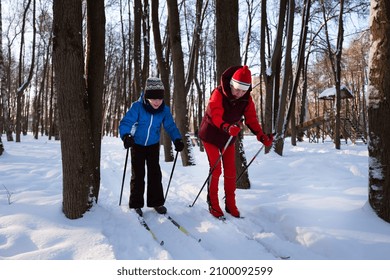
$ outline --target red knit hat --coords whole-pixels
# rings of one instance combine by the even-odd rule
[[[251,84],[251,72],[248,68],[248,66],[244,65],[243,67],[238,69],[233,75],[230,82],[230,85],[237,89],[244,90],[248,90]]]

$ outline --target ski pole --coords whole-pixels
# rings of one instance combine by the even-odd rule
[[[128,148],[126,153],[126,157],[124,166],[124,170],[123,174],[122,183],[121,189],[119,203],[119,207],[121,204],[121,203],[123,191],[124,184],[126,171],[128,159],[129,152],[129,148]]]
[[[243,171],[242,171],[238,177],[237,176],[236,182],[236,184],[247,169],[248,169],[251,164],[255,159],[260,152],[261,152],[264,147],[264,145],[261,146],[261,147],[253,157],[249,163],[250,164],[247,164]]]
[[[171,172],[170,177],[167,188],[165,196],[164,201],[166,201],[167,196],[171,181],[175,167],[178,155],[178,152],[176,152],[176,153],[173,165]]]
[[[193,207],[195,203],[200,195],[203,189],[209,180],[213,172],[222,158],[224,153],[231,141],[233,137],[234,136],[230,136],[230,137],[226,143],[223,150],[222,151],[218,159],[214,165],[211,169],[207,177],[198,194],[193,202],[189,207]]]

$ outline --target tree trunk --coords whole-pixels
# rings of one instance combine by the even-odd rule
[[[141,64],[142,59],[141,56],[141,22],[142,8],[142,4],[141,0],[134,0],[134,38],[133,48],[134,54],[133,52],[134,60],[134,79],[133,83],[134,87],[134,96],[132,96],[132,101],[137,100],[144,86],[142,79],[142,73]]]
[[[161,39],[159,16],[159,0],[152,0],[151,5],[151,10],[152,26],[154,38],[154,43],[157,61],[158,66],[162,81],[164,85],[165,92],[164,101],[167,106],[171,107],[171,97],[170,92],[171,92],[169,76],[170,74],[169,60],[169,56],[164,57],[163,52],[163,45]],[[172,145],[171,140],[168,134],[163,130],[162,136],[164,147],[164,154],[166,162],[170,162],[174,160],[172,152]],[[167,48],[169,46],[164,46]]]
[[[150,61],[150,26],[149,9],[150,11],[148,0],[144,0],[142,16],[142,20],[143,48],[143,56],[142,77],[142,86],[146,83],[146,79],[147,79],[149,75]]]
[[[240,49],[239,39],[238,20],[238,0],[227,0],[223,1],[215,1],[216,17],[216,72],[217,82],[219,85],[220,78],[223,72],[229,67],[241,64]]]
[[[91,136],[93,143],[93,153],[91,157],[93,161],[93,168],[91,171],[93,175],[93,196],[96,202],[98,201],[98,197],[100,186],[100,170],[101,148],[102,131],[103,105],[103,85],[105,65],[105,23],[104,0],[87,0],[87,49],[86,56],[85,75],[87,79],[87,88],[90,113],[91,132]]]
[[[279,106],[279,94],[280,74],[283,45],[283,37],[285,17],[287,9],[287,0],[280,1],[279,15],[276,38],[271,56],[270,63],[267,63],[266,59],[265,48],[265,31],[267,27],[266,19],[267,15],[266,9],[267,11],[266,1],[262,1],[261,43],[261,71],[265,84],[266,91],[265,100],[265,110],[263,130],[266,134],[272,133],[274,126],[274,115],[277,111]],[[264,151],[269,153],[270,147],[266,147]],[[275,111],[271,110],[275,107]],[[271,70],[267,70],[268,67]]]
[[[0,108],[1,115],[0,116],[0,137],[5,130],[7,137],[7,141],[13,141],[12,132],[12,124],[10,120],[9,92],[6,86],[6,71],[4,62],[3,47],[3,36],[1,2],[0,0],[0,83],[1,99],[0,103],[2,104],[2,108]],[[0,152],[4,151],[3,145],[0,141]],[[10,62],[9,65],[10,68]],[[0,140],[1,142],[1,137]]]
[[[344,1],[342,0],[340,1],[339,22],[338,21],[339,26],[337,42],[335,51],[333,51],[329,36],[328,19],[324,0],[321,0],[322,11],[324,23],[325,33],[326,37],[327,49],[335,86],[336,90],[336,94],[335,98],[336,102],[336,108],[335,117],[336,115],[335,123],[335,127],[334,140],[336,149],[340,149],[340,134],[341,122],[340,118],[341,106],[341,99],[340,88],[341,80],[340,82],[341,72],[341,59],[343,36],[343,17]]]
[[[60,139],[59,135],[58,114],[57,98],[57,94],[54,87],[54,77],[53,72],[54,74],[53,67],[52,66],[51,71],[50,80],[51,78],[49,105],[49,123],[50,127],[49,132],[49,141],[54,136],[55,140],[59,140]]]
[[[185,147],[181,154],[182,162],[184,166],[194,165],[195,161],[191,155],[190,149],[192,149],[188,126],[189,126],[188,121],[187,102],[186,100],[187,94],[185,90],[185,83],[184,66],[183,53],[181,44],[180,25],[180,21],[178,9],[177,0],[171,0],[167,2],[168,8],[169,25],[170,41],[172,49],[172,54],[174,78],[174,92],[173,96],[175,101],[175,120],[184,140]]]
[[[344,31],[343,24],[344,4],[344,0],[340,0],[340,9],[338,27],[338,31],[336,57],[335,55],[336,61],[335,77],[336,95],[336,113],[337,111],[336,118],[336,134],[335,145],[336,149],[340,149],[340,145],[341,145],[340,141],[341,121],[341,70],[342,72],[341,63],[342,51],[343,47]],[[344,135],[344,139],[348,136]]]
[[[388,38],[390,31],[389,20],[390,22],[390,3],[386,0],[371,0],[371,24],[370,28],[371,32],[371,41],[368,98],[369,144],[368,142],[369,160],[369,203],[379,217],[390,223],[390,117],[390,107],[389,103],[390,95],[390,45]]]
[[[1,135],[0,138],[0,157],[2,155],[4,151],[4,147],[1,139]]]
[[[218,82],[219,84],[219,79],[224,71],[229,67],[241,64],[238,22],[238,11],[239,9],[237,0],[228,0],[226,1],[216,1],[216,63]],[[247,163],[242,141],[242,133],[240,133],[235,144],[235,153],[236,173],[237,177],[243,172],[247,165]],[[248,189],[250,188],[250,182],[248,172],[245,172],[237,183],[237,188]]]
[[[264,116],[262,124],[263,131],[266,133],[270,133],[272,129],[272,113],[273,91],[273,75],[266,70],[273,67],[268,58],[271,54],[266,52],[266,30],[268,29],[267,24],[267,1],[263,0],[261,3],[261,17],[260,34],[261,32],[260,39],[260,55],[261,71],[261,75],[263,79],[265,87],[265,101]]]
[[[121,65],[122,71],[121,71],[123,79],[122,84],[121,90],[118,89],[117,98],[117,103],[123,96],[123,102],[125,110],[124,109],[125,113],[130,106],[131,102],[131,98],[126,98],[127,96],[131,97],[132,96],[130,92],[128,91],[131,91],[131,86],[129,86],[130,82],[130,77],[128,80],[127,69],[127,53],[129,57],[130,55],[130,41],[128,45],[127,43],[125,31],[123,16],[123,5],[122,0],[120,0],[119,7],[120,20],[121,30],[121,40],[122,44],[121,49],[122,54],[121,57]],[[131,64],[129,64],[129,68],[131,68]],[[130,22],[129,24],[129,30],[130,28]]]
[[[291,88],[291,93],[289,97],[290,99],[282,130],[277,134],[276,141],[284,141],[287,132],[287,128],[290,121],[295,110],[295,103],[298,86],[300,80],[301,70],[304,63],[306,42],[308,29],[308,25],[310,14],[311,0],[306,0],[305,4],[304,15],[304,19],[302,20],[301,33],[298,50],[298,65],[296,70],[296,74]],[[281,148],[280,152],[281,154],[283,150]]]
[[[283,79],[280,96],[276,122],[276,130],[279,134],[283,128],[284,118],[286,110],[286,106],[288,98],[288,91],[291,86],[292,72],[292,64],[291,55],[293,38],[294,18],[295,2],[294,0],[290,0],[288,4],[288,8],[289,10],[287,18],[286,39],[285,64],[284,68]],[[276,142],[274,148],[275,152],[282,156],[283,153],[283,147],[284,141],[280,137]]]
[[[19,86],[16,93],[17,97],[17,101],[16,124],[16,142],[21,142],[20,135],[22,131],[22,117],[23,99],[24,101],[23,95],[24,91],[28,86],[32,80],[33,72],[35,61],[35,53],[36,31],[35,18],[36,4],[35,0],[29,0],[24,10],[22,27],[21,34],[21,40],[19,56]],[[25,28],[27,13],[30,7],[31,1],[33,1],[33,34],[32,51],[31,64],[28,76],[25,81],[23,77],[23,52],[24,44]]]
[[[92,150],[93,142],[91,138],[91,128],[88,107],[88,99],[84,76],[84,65],[82,33],[82,3],[78,0],[55,0],[53,3],[53,26],[54,30],[53,43],[53,63],[55,74],[55,84],[58,95],[58,104],[61,141],[63,183],[63,212],[65,216],[71,219],[79,218],[91,207],[92,201],[89,196],[92,195],[93,179],[91,175],[92,159]]]

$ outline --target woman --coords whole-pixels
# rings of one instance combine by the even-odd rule
[[[203,143],[208,157],[211,175],[209,183],[208,194],[208,198],[209,210],[212,215],[218,218],[223,218],[224,214],[219,205],[218,190],[219,177],[222,173],[221,162],[222,161],[224,172],[225,210],[235,217],[240,217],[240,213],[236,205],[235,197],[236,183],[235,152],[234,144],[241,129],[241,119],[244,118],[245,124],[257,137],[258,141],[262,142],[266,146],[272,145],[273,138],[272,135],[265,135],[262,130],[257,117],[253,100],[251,96],[251,73],[247,66],[234,66],[229,68],[222,74],[219,86],[213,90],[201,124],[199,136]],[[225,151],[222,150],[230,138],[230,142]],[[218,162],[221,153],[223,158]]]

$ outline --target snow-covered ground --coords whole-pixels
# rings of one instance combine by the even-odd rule
[[[22,137],[21,143],[5,142],[5,152],[0,158],[0,260],[277,260],[281,258],[292,260],[390,260],[390,225],[378,218],[367,203],[368,189],[368,157],[367,146],[363,144],[342,144],[341,149],[336,151],[332,142],[318,144],[303,142],[293,147],[287,138],[283,157],[273,153],[259,154],[248,170],[252,189],[236,191],[237,205],[244,219],[236,219],[228,215],[225,223],[213,218],[207,211],[206,188],[201,194],[194,207],[190,207],[208,174],[207,155],[194,148],[196,166],[183,167],[179,156],[170,186],[166,203],[168,214],[187,230],[194,238],[187,236],[176,228],[171,222],[151,209],[144,208],[145,219],[158,238],[165,243],[161,247],[139,223],[136,214],[128,208],[130,169],[130,158],[127,170],[122,205],[118,206],[126,152],[118,138],[104,137],[102,145],[101,174],[101,187],[99,201],[83,218],[75,220],[66,219],[61,210],[62,196],[62,177],[60,143],[45,137],[36,140],[30,135]],[[244,136],[246,154],[249,162],[260,147],[254,136]],[[173,163],[164,161],[161,154],[161,162],[164,188],[168,183]],[[221,190],[220,194],[221,204],[224,195]],[[219,188],[223,189],[222,177]]]

